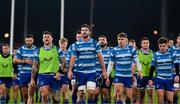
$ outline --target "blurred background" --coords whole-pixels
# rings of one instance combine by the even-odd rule
[[[128,36],[129,39],[134,38],[137,42],[138,47],[140,40],[143,36],[147,36],[151,42],[151,47],[153,50],[157,50],[157,39],[162,36],[164,36],[174,40],[179,32],[180,34],[180,10],[178,6],[180,5],[180,0],[65,0],[64,17],[64,37],[68,38],[70,44],[76,41],[75,38],[75,32],[79,30],[79,27],[83,24],[90,24],[93,28],[93,38],[97,39],[98,36],[102,34],[108,36],[109,46],[117,46],[116,35],[121,32],[125,32]],[[52,32],[54,35],[54,44],[58,46],[58,41],[60,37],[60,32],[61,4],[61,0],[15,0],[15,7],[14,30],[14,47],[18,47],[19,45],[23,44],[23,38],[24,34],[30,33],[34,34],[35,38],[35,44],[38,46],[42,46],[42,32],[47,30]],[[11,0],[0,0],[0,45],[4,42],[9,42],[10,37],[7,35],[10,34],[11,6]]]

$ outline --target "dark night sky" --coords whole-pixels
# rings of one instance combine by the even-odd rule
[[[116,45],[116,34],[123,31],[127,33],[130,38],[134,38],[138,41],[142,36],[148,36],[152,40],[156,39],[160,36],[152,36],[152,31],[155,29],[160,29],[161,0],[95,0],[94,17],[94,22],[95,26],[94,31],[94,36],[96,39],[99,34],[104,34],[108,36],[109,42],[112,46]],[[36,44],[41,44],[42,36],[42,31],[48,30],[52,32],[56,36],[53,43],[57,44],[59,38],[60,28],[59,24],[60,22],[60,0],[29,0],[28,21],[28,33],[33,33],[35,36]],[[70,43],[75,42],[74,35],[77,30],[78,30],[79,26],[85,23],[89,24],[90,8],[90,0],[65,0],[65,37],[69,39]],[[178,8],[180,1],[178,0],[168,0],[168,34],[176,34],[180,32],[179,26],[180,22],[180,9]],[[15,19],[15,30],[14,28],[15,42],[18,43],[23,43],[24,23],[24,0],[16,0]],[[10,22],[10,14],[11,0],[0,0],[0,5],[1,3],[0,10],[1,15],[0,18],[0,35],[1,41],[4,41],[3,34],[9,32]]]

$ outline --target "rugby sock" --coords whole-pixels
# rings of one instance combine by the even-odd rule
[[[48,99],[48,103],[51,103],[51,99],[49,95]]]
[[[76,102],[78,103],[76,104],[85,104],[85,100],[80,100]]]
[[[17,104],[17,99],[14,99],[14,104]]]
[[[6,104],[6,97],[5,96],[1,96],[0,99],[0,103],[2,104]]]
[[[9,101],[9,97],[10,99],[9,95],[6,95],[6,103],[10,102]]]
[[[69,103],[68,99],[64,99],[63,102],[63,104],[68,104]]]
[[[123,101],[121,100],[116,100],[115,104],[123,104]]]
[[[103,99],[102,102],[102,104],[108,104],[109,102],[109,100],[107,99]]]
[[[38,89],[36,89],[35,93],[36,91],[36,97],[35,101],[37,104],[38,100]]]
[[[88,104],[95,104],[95,100],[93,99],[88,99]]]
[[[173,104],[178,104],[178,96],[174,96],[173,100]]]
[[[98,102],[98,97],[99,96],[95,97],[95,103],[97,104]]]
[[[126,104],[131,104],[131,100],[132,99],[126,98],[125,102],[126,100]]]
[[[74,91],[72,95],[72,100],[73,104],[76,104],[77,98],[77,93]]]

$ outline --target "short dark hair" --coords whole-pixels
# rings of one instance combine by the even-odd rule
[[[145,40],[150,40],[146,37],[142,37],[141,40],[141,42]]]
[[[123,32],[122,32],[118,34],[117,37],[118,38],[123,38],[121,37],[126,38],[127,38],[127,35]]]
[[[91,33],[92,33],[92,29],[89,25],[85,24],[84,23],[81,27],[81,29],[85,27],[88,28]]]
[[[135,39],[130,39],[129,42],[131,42],[135,43],[136,42]]]
[[[162,37],[158,39],[158,44],[163,44],[163,43],[167,44],[168,43],[168,39],[164,37]]]
[[[9,44],[5,43],[4,44],[3,42],[2,47],[4,46],[8,46],[9,48]]]
[[[107,38],[105,35],[99,35],[99,39],[100,37]]]
[[[23,37],[26,38],[34,38],[33,34],[29,33],[30,34],[27,34]]]
[[[51,35],[53,38],[53,34],[49,31],[45,31],[42,33],[43,35],[47,34]]]

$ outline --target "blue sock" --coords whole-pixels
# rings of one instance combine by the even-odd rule
[[[108,104],[109,102],[109,100],[107,99],[103,99],[102,102],[102,104]]]
[[[8,95],[6,95],[6,103],[8,104],[10,96]]]
[[[88,104],[95,104],[95,100],[93,99],[88,99]]]
[[[48,99],[48,103],[51,103],[51,99],[49,95]]]
[[[1,96],[0,99],[0,103],[2,104],[6,104],[6,97],[5,96]]]
[[[178,96],[174,96],[173,100],[173,104],[178,104]]]
[[[80,100],[76,102],[78,103],[76,104],[85,104],[85,100]]]
[[[123,104],[123,101],[121,100],[117,100],[116,99],[115,104]]]
[[[131,100],[132,99],[126,98],[125,102],[126,100],[126,104],[131,104]]]
[[[95,103],[97,104],[98,102],[98,97],[99,96],[95,97]]]
[[[63,102],[63,104],[68,104],[69,103],[68,99],[64,99]]]
[[[17,99],[14,99],[14,104],[17,104]]]
[[[35,101],[37,104],[38,100],[38,89],[36,89],[35,94],[36,92],[36,97]]]
[[[73,104],[76,104],[77,98],[77,93],[73,93],[72,96],[72,100]]]

